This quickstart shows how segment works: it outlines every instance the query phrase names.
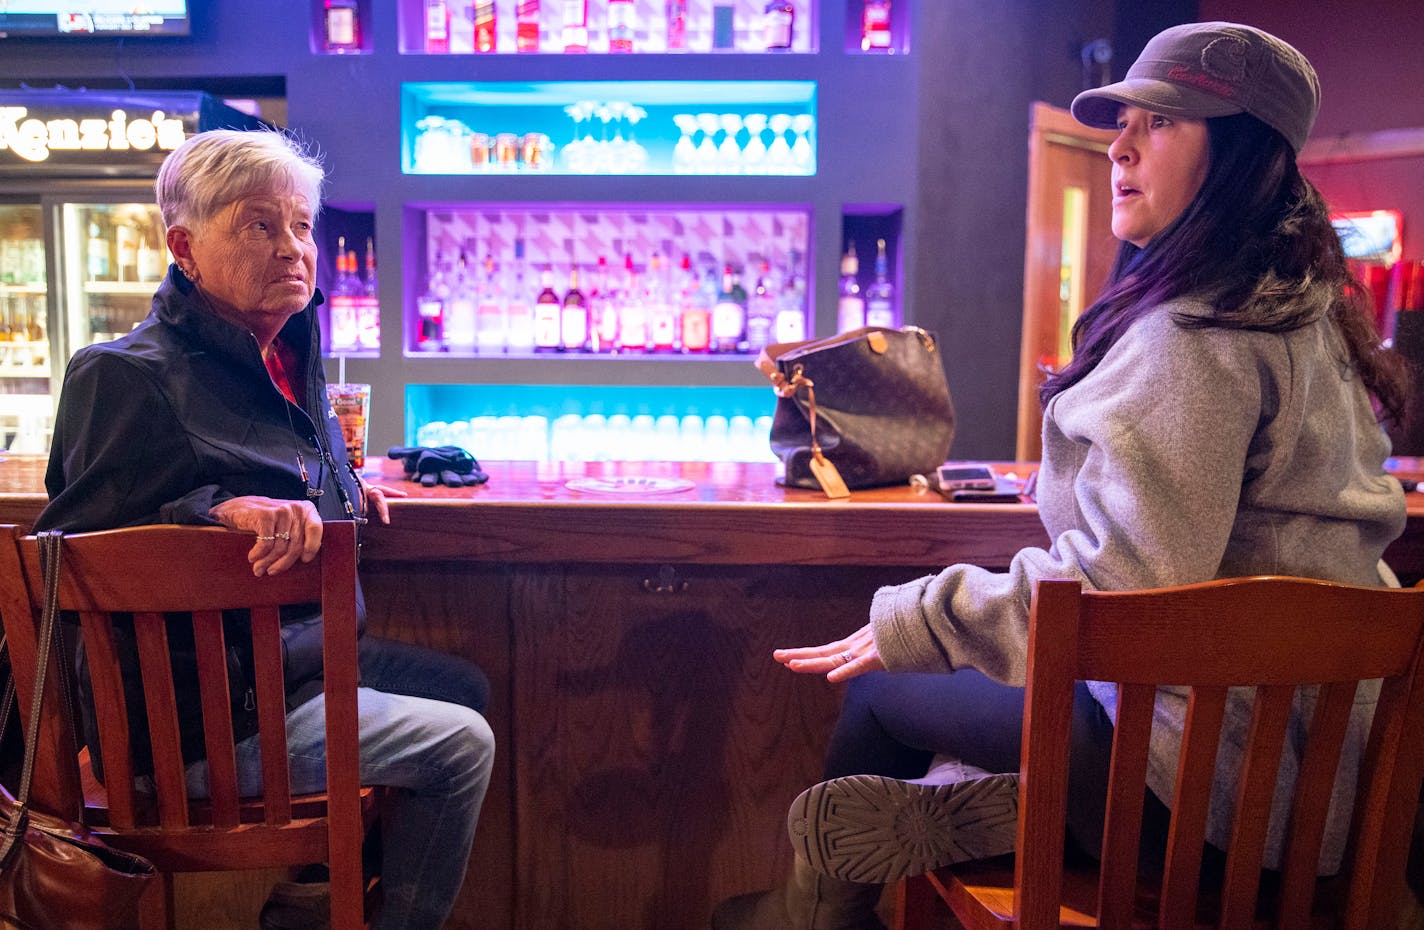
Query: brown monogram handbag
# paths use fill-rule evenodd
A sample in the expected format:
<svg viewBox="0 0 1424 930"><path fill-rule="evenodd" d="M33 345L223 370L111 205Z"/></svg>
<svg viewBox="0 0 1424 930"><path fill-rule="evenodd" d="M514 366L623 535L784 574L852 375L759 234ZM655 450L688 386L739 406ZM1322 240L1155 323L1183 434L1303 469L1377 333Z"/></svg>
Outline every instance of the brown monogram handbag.
<svg viewBox="0 0 1424 930"><path fill-rule="evenodd" d="M51 645L55 640L62 535L57 532L39 534L44 566L45 601L37 647L38 662L18 798L0 786L0 928L11 930L120 930L135 925L137 899L156 874L153 865L143 858L108 847L81 822L75 823L32 809L28 802L38 741L41 705ZM0 718L0 733L14 705L13 679L9 681Z"/></svg>
<svg viewBox="0 0 1424 930"><path fill-rule="evenodd" d="M924 329L908 326L900 330L870 326L823 339L768 346L756 363L771 380L778 396L770 434L771 448L785 464L785 485L823 489L831 496L844 496L845 489L905 482L912 474L928 474L947 459L954 435L955 415L946 378L934 337Z"/></svg>

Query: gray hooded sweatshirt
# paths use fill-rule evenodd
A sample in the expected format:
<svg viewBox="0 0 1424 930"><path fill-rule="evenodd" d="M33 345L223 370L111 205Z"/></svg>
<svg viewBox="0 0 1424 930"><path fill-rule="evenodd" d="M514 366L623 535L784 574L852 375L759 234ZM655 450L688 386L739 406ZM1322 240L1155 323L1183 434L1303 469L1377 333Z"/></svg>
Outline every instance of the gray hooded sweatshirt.
<svg viewBox="0 0 1424 930"><path fill-rule="evenodd" d="M972 667L1001 682L1021 686L1025 679L1028 615L1032 586L1039 579L1076 579L1088 590L1144 589L1256 574L1287 574L1369 586L1395 582L1379 558L1405 526L1402 486L1382 468L1390 449L1335 326L1324 317L1285 334L1180 326L1173 316L1210 314L1207 303L1185 300L1160 306L1134 323L1091 373L1053 398L1045 409L1037 504L1052 547L1019 551L1005 574L966 565L876 592L870 614L876 643L887 668L939 672ZM1360 687L1331 806L1320 866L1323 875L1337 871L1343 856L1360 760L1379 686ZM1208 821L1208 840L1223 849L1228 845L1236 779L1250 715L1250 691L1236 690L1228 704ZM1187 692L1163 688L1158 692L1148 778L1152 791L1170 804ZM1279 864L1287 811L1314 694L1298 695L1268 832L1268 862ZM1114 720L1118 701L1114 684L1094 682L1089 690Z"/></svg>

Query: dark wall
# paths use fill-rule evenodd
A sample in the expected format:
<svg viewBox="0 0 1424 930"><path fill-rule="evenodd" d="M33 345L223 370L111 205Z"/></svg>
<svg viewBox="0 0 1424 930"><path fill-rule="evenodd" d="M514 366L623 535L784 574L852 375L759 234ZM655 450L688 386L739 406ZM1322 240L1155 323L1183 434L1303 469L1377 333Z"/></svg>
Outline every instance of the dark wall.
<svg viewBox="0 0 1424 930"><path fill-rule="evenodd" d="M1118 0L912 0L915 34L904 96L882 101L888 123L896 105L913 107L919 122L912 163L918 179L906 258L906 293L916 301L911 317L940 333L961 422L953 454L960 457L1012 457L1021 319L1028 117L1034 99L1065 107L1084 82L1080 50L1089 41L1109 37L1118 52L1112 69L1120 74L1144 40L1163 25L1192 18L1195 3ZM398 99L390 83L404 79L458 80L500 75L509 63L397 56L394 28L375 32L375 55L418 77L387 73L356 57L312 55L308 39L312 4L290 0L215 0L196 4L193 37L175 40L0 42L0 84L153 84L211 90L231 96L266 96L286 90L285 123L324 149L331 182L328 196L333 203L375 203L378 242L400 241L400 211L387 205L390 169L399 157ZM822 150L823 185L837 186L842 201L857 201L856 179L836 166L834 150ZM402 416L396 384L378 393L373 421ZM403 291L399 261L382 262L383 304ZM379 364L396 383L412 375L408 363L387 353ZM876 153L878 117L864 117L857 136ZM850 61L845 76L829 75L824 90L842 90L860 65ZM836 18L849 0L821 0L821 17ZM884 151L884 171L901 171L894 151ZM832 268L818 271L818 292L835 279ZM405 187L426 197L424 179L405 179Z"/></svg>

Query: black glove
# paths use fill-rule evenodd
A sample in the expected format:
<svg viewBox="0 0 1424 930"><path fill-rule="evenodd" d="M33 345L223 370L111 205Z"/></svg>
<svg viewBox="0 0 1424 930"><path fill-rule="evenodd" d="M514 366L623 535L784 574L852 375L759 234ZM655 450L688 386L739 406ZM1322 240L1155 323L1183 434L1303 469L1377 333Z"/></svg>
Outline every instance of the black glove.
<svg viewBox="0 0 1424 930"><path fill-rule="evenodd" d="M462 448L454 446L436 447L391 447L388 451L388 459L401 460L407 480L418 481L425 487L433 487L442 483L450 487L466 487L486 483L489 478L472 454Z"/></svg>

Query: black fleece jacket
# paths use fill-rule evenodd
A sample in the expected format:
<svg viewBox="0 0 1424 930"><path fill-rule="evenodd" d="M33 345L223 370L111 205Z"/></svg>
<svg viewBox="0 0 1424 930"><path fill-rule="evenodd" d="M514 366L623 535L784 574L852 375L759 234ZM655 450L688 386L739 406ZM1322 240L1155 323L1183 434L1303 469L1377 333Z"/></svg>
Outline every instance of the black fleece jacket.
<svg viewBox="0 0 1424 930"><path fill-rule="evenodd" d="M340 430L327 400L316 311L321 294L284 326L279 337L301 360L305 393L299 405L289 403L270 378L254 335L207 310L186 277L173 265L154 296L149 316L130 333L113 342L82 348L71 359L64 379L46 477L49 500L35 527L75 532L164 523L215 525L209 508L230 498L253 495L298 500L308 497L296 456L299 449L311 480L326 492L314 501L323 520L348 519L342 499L359 500ZM289 709L314 696L321 688L321 619L310 607L283 612L284 673ZM191 625L184 617L168 621L185 761L204 757ZM251 646L242 612L227 616L234 733L239 741L257 731L251 693ZM131 638L119 643L138 773L152 771L136 673L137 661ZM88 742L95 746L87 673L81 653L79 678ZM364 627L364 607L357 595Z"/></svg>

